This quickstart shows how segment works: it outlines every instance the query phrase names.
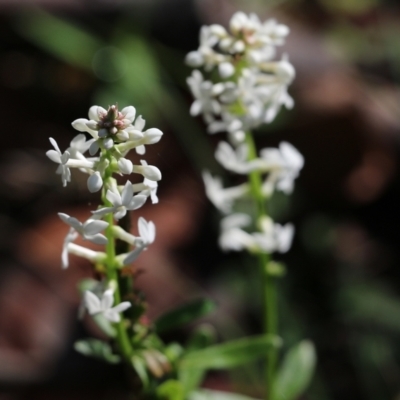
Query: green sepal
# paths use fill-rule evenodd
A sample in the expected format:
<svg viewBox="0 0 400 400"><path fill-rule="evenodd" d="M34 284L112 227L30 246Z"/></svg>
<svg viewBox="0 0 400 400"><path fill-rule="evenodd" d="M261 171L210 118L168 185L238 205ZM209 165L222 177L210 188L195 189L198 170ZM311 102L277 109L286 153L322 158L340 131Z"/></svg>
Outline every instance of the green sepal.
<svg viewBox="0 0 400 400"><path fill-rule="evenodd" d="M76 351L86 356L89 356L100 359L112 364L118 364L121 360L118 355L113 354L111 346L107 343L100 340L91 338L91 339L82 340L75 342L74 347Z"/></svg>
<svg viewBox="0 0 400 400"><path fill-rule="evenodd" d="M277 348L281 346L281 340L278 336L272 335L260 335L256 336L243 338L208 347L204 349L187 353L182 359L180 363L180 369L199 369L203 370L212 369L228 369L233 368L265 356L266 353L273 348Z"/></svg>
<svg viewBox="0 0 400 400"><path fill-rule="evenodd" d="M277 374L274 386L274 391L273 400L293 400L298 399L301 394L306 390L312 379L316 364L316 354L314 344L310 341L304 340L291 348L287 353Z"/></svg>
<svg viewBox="0 0 400 400"><path fill-rule="evenodd" d="M158 333L163 333L187 324L198 318L202 317L214 311L215 307L215 303L208 299L199 299L179 307L165 314L159 318L155 323L155 328Z"/></svg>

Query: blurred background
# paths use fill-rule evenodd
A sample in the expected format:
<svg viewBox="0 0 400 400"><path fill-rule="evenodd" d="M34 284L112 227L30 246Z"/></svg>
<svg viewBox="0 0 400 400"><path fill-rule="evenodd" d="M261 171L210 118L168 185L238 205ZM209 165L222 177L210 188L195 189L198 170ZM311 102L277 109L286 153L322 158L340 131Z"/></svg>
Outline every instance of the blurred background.
<svg viewBox="0 0 400 400"><path fill-rule="evenodd" d="M241 254L223 254L217 247L219 216L205 197L200 173L205 167L214 173L225 174L213 159L213 148L224 135L208 136L201 120L189 117L190 98L185 81L191 70L183 64L185 53L198 47L198 31L202 24L220 23L226 26L234 11L256 12L262 20L275 18L291 27L291 33L284 48L298 74L290 90L296 105L293 111L282 111L274 123L255 133L259 147L273 146L286 139L303 152L306 162L293 196L275 195L271 209L278 222L294 221L297 230L293 249L281 259L289 269L281 284L281 331L288 346L305 337L316 342L319 369L305 400L400 400L400 178L399 172L400 139L400 6L396 0L96 0L0 0L0 244L0 399L127 398L122 370L78 355L71 346L78 338L99 334L89 320L77 321L78 280L91 275L90 267L76 257L67 271L60 270L61 245L67 229L55 214L61 211L85 220L99 199L87 193L85 177L73 172L72 184L63 189L55 165L44 156L52 136L64 150L76 133L70 125L76 118L86 118L90 105L134 105L149 127L158 127L165 133L160 143L147 147L146 160L162 169L163 177L159 187L160 203L140 209L140 214L157 224L157 241L136 263L141 272L136 284L146 294L150 319L191 298L206 296L216 301L219 309L207 319L224 339L261 332L257 276L253 261ZM205 386L259 396L259 386L250 368L230 374L209 374ZM185 331L165 340L185 340ZM233 179L226 173L226 183Z"/></svg>

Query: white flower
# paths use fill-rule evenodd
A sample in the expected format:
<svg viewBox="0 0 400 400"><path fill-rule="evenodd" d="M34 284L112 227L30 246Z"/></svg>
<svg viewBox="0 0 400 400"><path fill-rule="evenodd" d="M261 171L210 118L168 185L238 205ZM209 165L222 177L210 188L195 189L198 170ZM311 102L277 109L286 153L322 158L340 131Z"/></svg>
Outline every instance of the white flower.
<svg viewBox="0 0 400 400"><path fill-rule="evenodd" d="M133 184L132 186L135 193L138 192L142 195L144 195L151 198L151 202L154 204L158 203L158 198L157 193L158 185L157 181L152 181L146 178L144 178L143 183L141 183Z"/></svg>
<svg viewBox="0 0 400 400"><path fill-rule="evenodd" d="M116 188L112 187L112 190L108 190L106 196L107 200L112 204L112 206L99 209L95 211L92 211L93 214L99 217L109 213L114 213L114 217L117 219L123 218L126 214L128 210L134 210L140 208L144 204L146 200L146 196L140 195L133 196L133 188L131 182L127 181L120 195L119 191Z"/></svg>
<svg viewBox="0 0 400 400"><path fill-rule="evenodd" d="M244 184L234 187L224 189L222 185L222 180L218 177L213 177L208 171L204 171L202 175L205 186L207 196L214 205L222 212L226 214L231 212L234 200L242 197L249 192L248 184Z"/></svg>
<svg viewBox="0 0 400 400"><path fill-rule="evenodd" d="M103 294L101 298L97 297L93 292L89 291L85 291L84 298L84 303L90 315L101 314L108 320L115 323L120 322L121 318L120 313L131 307L131 303L126 301L119 304L113 307L112 306L114 302L114 295L112 289L107 289Z"/></svg>
<svg viewBox="0 0 400 400"><path fill-rule="evenodd" d="M145 121L140 115L136 120L134 125L127 129L126 130L126 135L122 136L118 136L121 140L127 142L125 146L121 146L120 145L120 150L123 151L124 147L128 149L135 148L136 153L142 155L146 152L145 145L154 144L158 142L161 138L163 134L159 129L155 128L151 128L143 131L145 125Z"/></svg>
<svg viewBox="0 0 400 400"><path fill-rule="evenodd" d="M244 143L240 145L234 150L227 142L221 141L218 145L215 153L215 157L220 164L225 168L230 171L235 172L241 174L247 174L258 167L253 162L247 161L248 147Z"/></svg>
<svg viewBox="0 0 400 400"><path fill-rule="evenodd" d="M135 243L136 247L134 250L127 254L123 261L123 265L127 265L133 262L139 255L142 251L146 249L149 245L153 243L155 239L156 231L155 224L151 221L147 222L143 217L139 217L138 223L139 237L137 237Z"/></svg>
<svg viewBox="0 0 400 400"><path fill-rule="evenodd" d="M69 152L71 158L78 159L86 159L83 155L89 148L95 140L96 139L91 139L87 141L86 142L86 138L84 134L78 134L78 135L74 137L70 143L70 147L66 150Z"/></svg>
<svg viewBox="0 0 400 400"><path fill-rule="evenodd" d="M261 159L258 160L261 171L270 172L263 186L264 193L270 190L271 185L287 194L292 193L294 186L294 181L298 176L300 171L304 165L304 158L298 150L288 142L280 142L279 149L269 148L263 149L260 151Z"/></svg>
<svg viewBox="0 0 400 400"><path fill-rule="evenodd" d="M221 93L224 87L220 85L215 85L210 81L205 81L200 71L194 70L191 76L187 78L187 82L190 89L195 99L190 109L190 113L192 116L196 116L202 113L207 121L211 119L213 114L218 115L221 111L221 106L217 99L216 101L216 96Z"/></svg>
<svg viewBox="0 0 400 400"><path fill-rule="evenodd" d="M62 154L56 142L53 138L49 138L49 139L55 150L50 150L45 153L53 162L59 163L59 167L57 168L56 173L61 175L61 179L64 187L71 181L71 173L67 163L70 158L70 154L67 150Z"/></svg>
<svg viewBox="0 0 400 400"><path fill-rule="evenodd" d="M258 247L255 239L253 236L240 228L247 226L251 223L251 219L250 215L237 213L238 214L232 214L228 216L221 220L221 233L219 239L219 244L222 250L226 251L230 250L239 251L245 249L250 250L254 250Z"/></svg>
<svg viewBox="0 0 400 400"><path fill-rule="evenodd" d="M268 217L264 217L260 223L262 232L253 233L252 235L260 249L268 253L275 252L285 253L290 249L294 234L294 225L289 223L283 226L279 224L275 223Z"/></svg>
<svg viewBox="0 0 400 400"><path fill-rule="evenodd" d="M104 221L92 219L89 219L83 223L82 223L75 218L63 213L58 213L61 220L70 226L74 229L85 239L97 244L106 244L108 241L106 237L99 232L103 231L108 225L108 223Z"/></svg>

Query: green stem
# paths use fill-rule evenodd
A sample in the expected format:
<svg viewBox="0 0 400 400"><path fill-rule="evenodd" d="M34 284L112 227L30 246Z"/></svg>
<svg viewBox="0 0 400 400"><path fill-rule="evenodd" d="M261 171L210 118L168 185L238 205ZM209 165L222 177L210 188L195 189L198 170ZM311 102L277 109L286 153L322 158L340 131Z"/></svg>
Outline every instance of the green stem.
<svg viewBox="0 0 400 400"><path fill-rule="evenodd" d="M269 254L265 253L259 253L258 256L260 267L260 274L262 278L263 286L264 318L264 330L265 334L278 335L278 321L277 294L275 278L270 276L267 272L266 266L270 258ZM262 216L267 216L267 212L265 203L265 199L262 193L262 177L260 172L256 171L252 171L249 175L249 179L252 195L256 203L257 222ZM277 349L271 349L267 354L266 359L267 363L266 370L266 399L272 400L274 383L277 364L278 354ZM255 159L257 155L255 144L251 132L246 132L246 143L248 147L248 153L249 160Z"/></svg>
<svg viewBox="0 0 400 400"><path fill-rule="evenodd" d="M108 281L113 282L114 294L114 304L119 304L121 301L121 296L119 284L118 273L115 263L116 252L115 245L115 239L113 236L113 229L114 221L113 214L110 213L105 216L105 221L109 224L105 231L106 236L108 240L106 247L106 273ZM121 353L124 359L129 362L133 353L133 350L122 317L120 321L114 324L117 333L116 340ZM107 182L111 176L111 172L105 171L104 183L102 191L102 201L105 206L111 206L110 202L106 199Z"/></svg>

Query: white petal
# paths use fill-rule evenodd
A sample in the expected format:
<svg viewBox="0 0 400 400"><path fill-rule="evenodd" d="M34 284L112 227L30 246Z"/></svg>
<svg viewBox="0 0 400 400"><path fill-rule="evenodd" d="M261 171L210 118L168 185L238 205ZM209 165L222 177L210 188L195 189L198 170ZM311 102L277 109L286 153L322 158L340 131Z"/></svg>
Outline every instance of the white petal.
<svg viewBox="0 0 400 400"><path fill-rule="evenodd" d="M94 155L96 154L99 149L99 145L97 141L93 141L95 142L92 142L89 148L89 154L93 156Z"/></svg>
<svg viewBox="0 0 400 400"><path fill-rule="evenodd" d="M133 189L132 185L130 181L127 181L122 191L121 196L121 202L123 206L128 206L130 202L132 199L133 193Z"/></svg>
<svg viewBox="0 0 400 400"><path fill-rule="evenodd" d="M88 310L89 314L93 315L101 311L101 306L99 298L93 293L89 291L85 291L84 298L84 303L86 307Z"/></svg>
<svg viewBox="0 0 400 400"><path fill-rule="evenodd" d="M164 133L160 130L156 128L150 128L144 132L146 140L146 144L153 144L158 142L161 138L163 134Z"/></svg>
<svg viewBox="0 0 400 400"><path fill-rule="evenodd" d="M135 118L136 114L136 110L133 106L129 106L122 109L121 112L124 116L124 118L130 120L128 121L133 122Z"/></svg>
<svg viewBox="0 0 400 400"><path fill-rule="evenodd" d="M52 161L56 163L61 163L61 157L60 153L55 150L48 150L46 153L47 157Z"/></svg>
<svg viewBox="0 0 400 400"><path fill-rule="evenodd" d="M131 303L127 301L126 301L119 304L112 308L113 311L120 313L131 307Z"/></svg>
<svg viewBox="0 0 400 400"><path fill-rule="evenodd" d="M100 217L110 213L112 213L116 210L115 209L114 207L106 207L93 211L91 211L93 215L99 216Z"/></svg>
<svg viewBox="0 0 400 400"><path fill-rule="evenodd" d="M112 138L108 137L109 138L105 138L103 141L104 148L108 150L112 148L114 144L114 142Z"/></svg>
<svg viewBox="0 0 400 400"><path fill-rule="evenodd" d="M95 235L106 229L109 224L105 221L99 220L92 220L90 219L84 224L83 229L85 233L86 234L90 236Z"/></svg>
<svg viewBox="0 0 400 400"><path fill-rule="evenodd" d="M145 125L145 121L142 117L141 114L136 120L134 125L135 129L140 131L143 130L143 129Z"/></svg>
<svg viewBox="0 0 400 400"><path fill-rule="evenodd" d="M141 207L145 202L147 198L146 196L142 195L137 195L132 198L131 199L129 205L127 205L127 209L130 210L135 210Z"/></svg>
<svg viewBox="0 0 400 400"><path fill-rule="evenodd" d="M141 146L137 146L135 149L137 154L142 155L144 155L146 151L146 149L144 145L140 145Z"/></svg>
<svg viewBox="0 0 400 400"><path fill-rule="evenodd" d="M112 289L109 289L104 292L104 293L101 300L101 307L103 311L110 309L114 302L114 293Z"/></svg>
<svg viewBox="0 0 400 400"><path fill-rule="evenodd" d="M144 247L137 247L127 255L123 262L124 265L128 265L135 261L143 250L144 250Z"/></svg>
<svg viewBox="0 0 400 400"><path fill-rule="evenodd" d="M108 239L102 234L96 234L92 236L86 236L85 238L93 243L100 245L104 245L108 243Z"/></svg>
<svg viewBox="0 0 400 400"><path fill-rule="evenodd" d="M112 203L114 207L118 207L122 205L122 201L121 196L120 194L110 190L108 190L106 196L107 199Z"/></svg>
<svg viewBox="0 0 400 400"><path fill-rule="evenodd" d="M115 211L114 218L118 220L122 218L126 215L127 211L128 210L124 207L121 207L116 213Z"/></svg>
<svg viewBox="0 0 400 400"><path fill-rule="evenodd" d="M105 311L104 310L103 315L104 317L111 322L117 323L120 322L121 319L119 313L115 312L113 309L109 309Z"/></svg>

